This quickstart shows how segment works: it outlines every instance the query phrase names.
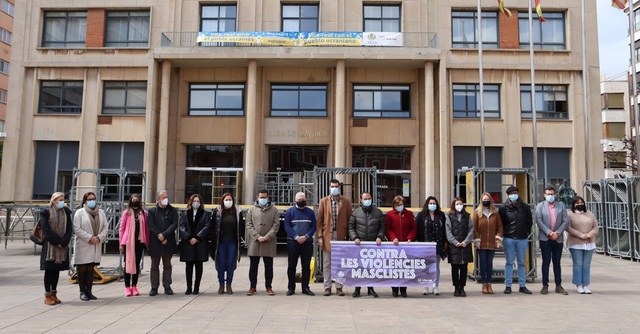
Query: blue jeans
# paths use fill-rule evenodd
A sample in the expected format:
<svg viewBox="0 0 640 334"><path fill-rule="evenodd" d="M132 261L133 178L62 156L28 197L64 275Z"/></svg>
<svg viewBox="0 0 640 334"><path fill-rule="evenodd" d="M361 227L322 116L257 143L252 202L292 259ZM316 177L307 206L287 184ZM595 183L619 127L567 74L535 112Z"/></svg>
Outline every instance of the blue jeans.
<svg viewBox="0 0 640 334"><path fill-rule="evenodd" d="M235 240L221 240L218 246L217 254L216 259L216 268L218 275L219 285L225 285L225 272L226 274L226 284L231 286L232 282L235 268L236 255L237 247Z"/></svg>
<svg viewBox="0 0 640 334"><path fill-rule="evenodd" d="M479 267L481 278L481 283L492 283L493 265L493 259L495 254L495 250L478 249L479 263Z"/></svg>
<svg viewBox="0 0 640 334"><path fill-rule="evenodd" d="M576 285L590 285L590 265L594 251L594 250L569 249L572 257L573 263L573 274L572 283Z"/></svg>
<svg viewBox="0 0 640 334"><path fill-rule="evenodd" d="M553 268L555 285L557 286L561 285L562 281L561 276L561 260L563 248L563 243L560 243L554 240L550 239L546 241L540 241L540 246L542 258L542 280L543 286L549 286L549 268L552 261L553 264Z"/></svg>
<svg viewBox="0 0 640 334"><path fill-rule="evenodd" d="M526 280L525 257L528 246L528 239L518 239L504 238L503 241L504 251L506 259L505 276L505 287L511 287L513 279L513 266L515 258L517 257L518 273L518 282L521 288L522 287L526 286Z"/></svg>

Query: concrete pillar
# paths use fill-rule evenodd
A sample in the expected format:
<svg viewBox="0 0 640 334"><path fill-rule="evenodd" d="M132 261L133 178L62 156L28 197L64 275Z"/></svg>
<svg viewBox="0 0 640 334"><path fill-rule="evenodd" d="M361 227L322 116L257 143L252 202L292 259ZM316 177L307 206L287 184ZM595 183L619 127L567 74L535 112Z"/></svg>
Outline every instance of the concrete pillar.
<svg viewBox="0 0 640 334"><path fill-rule="evenodd" d="M167 173L167 165L169 121L169 106L170 84L171 62L168 60L164 60L162 64L161 94L160 99L160 112L158 134L158 146L156 190L166 189ZM148 196L152 196L155 198L154 194L148 194Z"/></svg>
<svg viewBox="0 0 640 334"><path fill-rule="evenodd" d="M425 149L425 186L424 190L425 196L435 195L435 145L433 144L435 141L434 135L435 131L435 111L434 95L433 62L426 62L424 66L425 97L424 106L425 110L424 121L425 141L424 145Z"/></svg>
<svg viewBox="0 0 640 334"><path fill-rule="evenodd" d="M257 152L256 145L256 126L258 114L256 101L257 89L257 60L250 60L248 65L246 105L246 141L244 149L244 161L243 182L244 186L243 203L246 204L252 203L255 197L255 192L256 156Z"/></svg>
<svg viewBox="0 0 640 334"><path fill-rule="evenodd" d="M336 65L335 102L334 127L335 131L334 152L334 167L346 167L346 153L347 149L346 138L346 127L348 120L345 104L346 88L346 72L344 60L338 60Z"/></svg>
<svg viewBox="0 0 640 334"><path fill-rule="evenodd" d="M440 203L446 205L456 194L452 192L453 168L453 149L451 143L451 137L450 133L451 123L451 116L448 108L447 97L449 84L448 84L446 67L444 65L446 60L441 58L440 62L438 75L439 81L438 86L439 88L438 105L434 105L434 108L438 108L439 113L440 131L439 145L440 149L440 190L439 195ZM434 91L433 87L428 91Z"/></svg>

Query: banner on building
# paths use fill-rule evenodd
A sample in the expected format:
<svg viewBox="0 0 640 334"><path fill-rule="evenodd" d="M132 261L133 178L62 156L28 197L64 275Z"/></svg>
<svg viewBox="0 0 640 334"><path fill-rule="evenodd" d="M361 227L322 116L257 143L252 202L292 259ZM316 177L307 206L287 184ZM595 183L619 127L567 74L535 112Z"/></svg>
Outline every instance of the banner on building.
<svg viewBox="0 0 640 334"><path fill-rule="evenodd" d="M409 243L403 242L396 246L391 242L384 242L379 246L372 242L363 242L359 245L349 241L331 241L331 262L332 280L347 286L411 286L434 287L436 278L436 243L414 242Z"/></svg>
<svg viewBox="0 0 640 334"><path fill-rule="evenodd" d="M402 33L370 32L363 33L361 32L199 32L196 39L196 43L235 43L241 45L245 44L265 46L402 46Z"/></svg>

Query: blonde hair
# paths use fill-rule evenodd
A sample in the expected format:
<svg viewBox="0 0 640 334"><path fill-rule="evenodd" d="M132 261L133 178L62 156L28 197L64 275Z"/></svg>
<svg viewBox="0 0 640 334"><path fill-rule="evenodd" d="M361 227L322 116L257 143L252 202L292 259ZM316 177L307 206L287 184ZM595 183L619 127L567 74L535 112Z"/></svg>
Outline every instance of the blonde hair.
<svg viewBox="0 0 640 334"><path fill-rule="evenodd" d="M50 199L49 205L52 206L53 206L54 201L60 197L64 197L66 195L62 192L56 192L54 193L53 193Z"/></svg>
<svg viewBox="0 0 640 334"><path fill-rule="evenodd" d="M490 213L495 213L498 211L497 210L493 203L493 199L490 193L486 192L482 193L478 207L475 210L476 214L481 217L483 214L484 208L485 208L482 202L482 200L484 196L488 196L490 199L490 204L488 208Z"/></svg>

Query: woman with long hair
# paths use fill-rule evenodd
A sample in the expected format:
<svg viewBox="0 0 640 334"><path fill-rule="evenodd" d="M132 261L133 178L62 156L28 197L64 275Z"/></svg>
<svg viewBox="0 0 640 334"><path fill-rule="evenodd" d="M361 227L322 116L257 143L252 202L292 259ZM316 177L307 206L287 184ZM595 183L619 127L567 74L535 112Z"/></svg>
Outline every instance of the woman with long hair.
<svg viewBox="0 0 640 334"><path fill-rule="evenodd" d="M141 198L137 193L130 196L127 209L123 212L120 220L119 235L120 252L124 252L125 263L124 268L125 296L138 296L139 292L137 286L140 270L140 265L143 250L149 246L149 230L147 222L147 211L143 209Z"/></svg>
<svg viewBox="0 0 640 334"><path fill-rule="evenodd" d="M572 199L570 212L568 212L569 225L567 229L568 234L567 243L573 263L573 274L572 283L576 285L577 292L580 294L591 294L590 286L590 264L596 247L595 242L595 237L598 232L598 226L596 218L593 213L587 210L584 199L580 196L576 196Z"/></svg>
<svg viewBox="0 0 640 334"><path fill-rule="evenodd" d="M493 261L496 250L502 248L503 232L503 224L497 209L494 205L491 195L487 192L481 194L481 202L474 211L472 217L474 229L474 243L478 254L479 268L481 278L483 294L494 294L492 287Z"/></svg>
<svg viewBox="0 0 640 334"><path fill-rule="evenodd" d="M64 204L64 193L60 192L56 192L51 196L48 208L42 209L40 213L40 222L44 237L40 261L40 269L44 271L44 278L45 294L44 303L48 305L60 304L61 302L57 295L57 288L60 271L69 270L69 245L73 231L73 223L71 217L71 210Z"/></svg>
<svg viewBox="0 0 640 334"><path fill-rule="evenodd" d="M187 212L183 214L179 224L179 228L181 239L180 261L186 263L185 269L187 288L185 294L188 295L192 294L196 295L199 294L199 289L203 271L203 263L208 261L209 253L209 246L208 241L210 222L210 216L209 212L205 211L201 196L197 193L190 196L187 205ZM193 283L193 270L194 266L196 272L195 283Z"/></svg>
<svg viewBox="0 0 640 334"><path fill-rule="evenodd" d="M436 242L436 278L435 285L432 291L434 295L439 295L440 261L446 259L446 244L447 246L445 227L446 219L445 215L442 211L438 201L434 196L429 196L424 203L422 210L417 214L416 219L417 231L416 240L422 242ZM422 295L428 295L429 291L427 287L425 287Z"/></svg>
<svg viewBox="0 0 640 334"><path fill-rule="evenodd" d="M224 193L221 198L221 204L216 210L213 215L213 236L215 251L215 261L219 284L218 294L224 294L226 289L226 294L233 294L232 283L235 269L240 258L240 252L239 252L240 238L241 208L236 205L233 195L229 193Z"/></svg>

